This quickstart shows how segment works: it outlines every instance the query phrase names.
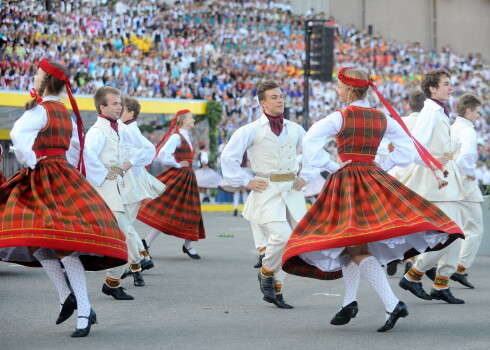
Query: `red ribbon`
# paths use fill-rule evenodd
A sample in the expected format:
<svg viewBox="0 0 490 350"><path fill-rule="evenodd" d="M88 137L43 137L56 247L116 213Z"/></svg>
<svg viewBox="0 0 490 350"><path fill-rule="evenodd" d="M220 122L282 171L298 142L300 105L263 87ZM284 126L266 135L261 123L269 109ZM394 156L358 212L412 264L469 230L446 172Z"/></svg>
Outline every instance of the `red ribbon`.
<svg viewBox="0 0 490 350"><path fill-rule="evenodd" d="M175 129L176 134L178 132L178 128L176 125L176 118L173 118L169 129L159 142L156 147L156 152L155 156L150 164L146 166L147 171L151 166L154 161L157 157L159 152L163 146L164 144L170 136L173 130Z"/></svg>
<svg viewBox="0 0 490 350"><path fill-rule="evenodd" d="M76 121L78 134L80 145L80 150L78 166L77 167L81 173L85 176L86 174L85 166L83 156L84 145L85 139L83 122L75 99L72 92L70 80L65 74L62 70L52 65L48 60L44 58L38 64L39 68L58 79L65 82L66 91L70 101L73 111L76 116Z"/></svg>
<svg viewBox="0 0 490 350"><path fill-rule="evenodd" d="M447 182L438 177L433 168L433 164L442 171L444 171L443 165L431 155L429 151L415 139L406 126L402 119L398 114L381 94L376 87L373 82L365 79L359 79L346 76L342 73L346 70L353 69L352 67L344 67L339 70L338 77L341 82L347 85L357 88L371 86L380 100L390 113L393 118L400 124L402 128L413 141L416 149L422 159L432 172L438 181L439 185L439 188L446 186Z"/></svg>
<svg viewBox="0 0 490 350"><path fill-rule="evenodd" d="M38 94L35 88L31 88L29 92L30 92L30 96L34 98L35 98L36 102L38 103L42 102L43 98Z"/></svg>

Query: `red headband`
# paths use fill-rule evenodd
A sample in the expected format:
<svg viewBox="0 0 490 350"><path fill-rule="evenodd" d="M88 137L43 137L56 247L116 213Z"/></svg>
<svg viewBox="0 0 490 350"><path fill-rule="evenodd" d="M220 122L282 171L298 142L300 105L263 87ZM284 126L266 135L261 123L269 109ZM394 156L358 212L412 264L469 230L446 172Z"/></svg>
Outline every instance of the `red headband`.
<svg viewBox="0 0 490 350"><path fill-rule="evenodd" d="M44 58L38 64L39 68L40 68L49 75L53 76L59 80L65 82L65 87L74 113L75 113L77 120L77 128L80 145L80 153L79 157L78 168L84 176L86 175L84 161L83 157L84 143L84 128L83 123L76 101L73 96L71 88L70 80L66 74L60 69L52 65L48 60ZM34 97L38 100L36 96L32 96Z"/></svg>
<svg viewBox="0 0 490 350"><path fill-rule="evenodd" d="M447 182L438 177L433 169L433 164L442 171L445 177L447 177L447 171L445 171L441 163L431 155L429 151L416 140L411 134L402 119L385 98L381 94L371 80L361 79L346 76L344 73L347 70L354 69L351 67L342 67L338 73L338 78L342 83L355 88L359 88L371 86L379 98L380 100L390 113L393 118L398 122L407 134L413 141L416 149L422 159L431 170L438 181L439 185L439 189L447 185Z"/></svg>
<svg viewBox="0 0 490 350"><path fill-rule="evenodd" d="M183 114L190 113L192 113L187 109L182 109L184 110L180 110L176 113L176 117Z"/></svg>

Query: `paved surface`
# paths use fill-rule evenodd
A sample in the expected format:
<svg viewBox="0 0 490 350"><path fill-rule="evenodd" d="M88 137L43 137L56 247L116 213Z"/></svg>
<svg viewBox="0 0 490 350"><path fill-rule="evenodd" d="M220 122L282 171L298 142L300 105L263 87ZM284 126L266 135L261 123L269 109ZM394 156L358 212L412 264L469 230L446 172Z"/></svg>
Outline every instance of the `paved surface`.
<svg viewBox="0 0 490 350"><path fill-rule="evenodd" d="M490 257L478 257L471 271L470 279L478 287L473 291L452 283L453 294L466 300L466 305L449 305L440 301L425 301L418 299L397 286L401 271L389 279L396 295L408 304L410 315L401 320L391 332L377 334L376 329L384 323L384 310L381 302L366 282L362 280L358 296L360 310L357 317L345 326L335 327L328 323L340 307L343 299L343 281L321 281L288 276L285 292L286 300L296 307L292 310L282 310L263 301L258 287L257 272L252 266L257 260L248 223L242 217L234 217L229 213L205 213L204 219L208 238L196 244L197 251L203 256L202 260L192 260L181 252L182 240L164 235L158 237L151 250L157 267L145 273L146 287L141 288L133 287L131 279L126 279L123 284L136 299L132 301L118 301L101 294L104 272L87 273L89 296L100 324L94 325L88 338L73 339L69 336L76 326L75 315L63 324L56 326L55 321L59 311L55 288L42 270L0 263L0 350L15 349L272 349L437 349L490 349L490 276L488 272ZM140 224L136 227L143 237L150 231L147 226ZM222 234L232 234L234 237L218 237ZM431 284L426 279L425 288Z"/></svg>

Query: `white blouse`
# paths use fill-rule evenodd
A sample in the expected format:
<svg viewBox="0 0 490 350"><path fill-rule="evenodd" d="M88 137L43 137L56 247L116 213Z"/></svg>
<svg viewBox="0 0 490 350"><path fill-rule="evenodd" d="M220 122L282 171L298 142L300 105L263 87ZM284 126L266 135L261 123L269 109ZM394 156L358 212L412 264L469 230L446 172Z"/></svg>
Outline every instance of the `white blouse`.
<svg viewBox="0 0 490 350"><path fill-rule="evenodd" d="M339 133L343 124L343 119L342 115L339 111L335 111L323 119L315 123L308 131L303 141L303 166L318 168L333 173L337 171L340 167L336 162L331 160L331 156L324 148L327 140ZM387 117L387 127L384 136L394 144L395 150L386 157L380 164L381 168L386 171L397 165L405 167L411 164L414 159L415 148L413 142L397 122L390 117ZM351 104L354 106L370 108L366 101L360 100Z"/></svg>
<svg viewBox="0 0 490 350"><path fill-rule="evenodd" d="M34 169L37 162L35 153L32 148L39 132L46 127L48 121L46 109L40 105L37 106L27 111L15 122L10 134L13 144L13 149L18 161L27 167ZM67 152L67 158L72 165L76 166L79 158L79 142L76 124L72 119L73 132L69 148ZM60 102L59 96L45 96L42 101L48 101L50 100Z"/></svg>
<svg viewBox="0 0 490 350"><path fill-rule="evenodd" d="M174 134L170 136L170 137L163 146L159 152L157 157L165 166L170 167L181 168L181 165L175 160L174 154L176 149L181 146L181 139L178 134ZM189 131L183 129L179 129L179 133L182 135L189 145L193 151L192 143L190 139L190 135Z"/></svg>

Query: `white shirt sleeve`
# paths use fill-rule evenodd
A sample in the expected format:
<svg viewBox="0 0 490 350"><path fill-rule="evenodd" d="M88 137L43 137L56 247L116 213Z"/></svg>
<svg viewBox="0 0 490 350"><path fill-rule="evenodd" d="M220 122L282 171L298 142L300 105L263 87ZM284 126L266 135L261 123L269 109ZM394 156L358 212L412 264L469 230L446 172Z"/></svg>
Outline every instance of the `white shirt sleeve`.
<svg viewBox="0 0 490 350"><path fill-rule="evenodd" d="M303 178L306 182L309 182L315 179L318 175L318 169L316 169L312 167L308 167L302 166L300 172L299 177ZM306 134L306 132L303 127L299 126L300 131L300 135L298 139L297 148L302 149L303 141L304 138Z"/></svg>
<svg viewBox="0 0 490 350"><path fill-rule="evenodd" d="M78 162L80 157L80 144L78 134L78 129L76 123L72 120L73 131L71 139L69 148L66 154L66 159L67 157L68 162L76 168L78 166Z"/></svg>
<svg viewBox="0 0 490 350"><path fill-rule="evenodd" d="M455 161L462 174L470 176L475 176L475 172L477 157L477 136L475 130L470 128L466 128L461 130L458 136L457 142L460 149L460 153L458 157Z"/></svg>
<svg viewBox="0 0 490 350"><path fill-rule="evenodd" d="M329 153L324 150L324 146L329 138L337 134L341 130L342 124L342 115L338 110L323 119L313 124L304 137L302 142L303 168L307 169L311 167L334 173L339 170L340 166L336 162L332 161Z"/></svg>
<svg viewBox="0 0 490 350"><path fill-rule="evenodd" d="M221 167L224 179L233 187L247 186L249 182L249 179L245 171L240 166L243 160L243 156L247 149L252 146L255 135L255 123L251 123L238 129L232 136L221 154Z"/></svg>
<svg viewBox="0 0 490 350"><path fill-rule="evenodd" d="M384 136L392 142L394 146L394 151L388 154L384 161L380 163L381 168L386 171L390 170L393 166L397 165L402 167L406 167L413 163L416 151L413 141L403 129L398 122L390 117L387 117L387 127Z"/></svg>
<svg viewBox="0 0 490 350"><path fill-rule="evenodd" d="M181 146L181 137L177 134L172 134L160 150L157 157L165 166L170 167L181 168L181 166L176 160L174 156L175 151L177 147Z"/></svg>
<svg viewBox="0 0 490 350"><path fill-rule="evenodd" d="M103 133L100 129L96 128L91 128L87 133L85 138L84 155L84 161L87 175L87 179L91 184L95 186L100 187L105 179L108 173L108 171L98 157L102 151L105 145L105 137Z"/></svg>
<svg viewBox="0 0 490 350"><path fill-rule="evenodd" d="M147 139L143 136L137 127L126 127L123 132L123 147L129 150L130 154L128 161L132 164L133 167L142 167L146 166L151 163L156 154L156 150L154 145Z"/></svg>
<svg viewBox="0 0 490 350"><path fill-rule="evenodd" d="M25 166L34 169L37 162L35 153L32 149L36 138L38 134L47 124L48 120L46 111L43 106L38 105L32 109L24 112L24 113L15 123L10 133L13 144L13 149L18 161Z"/></svg>

